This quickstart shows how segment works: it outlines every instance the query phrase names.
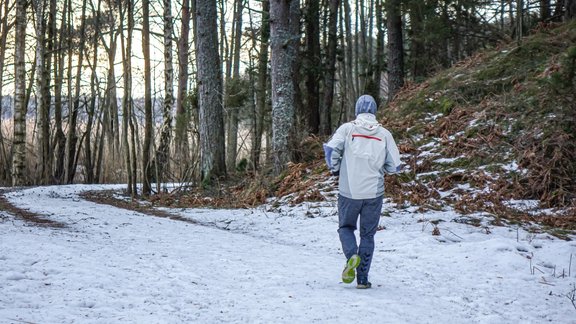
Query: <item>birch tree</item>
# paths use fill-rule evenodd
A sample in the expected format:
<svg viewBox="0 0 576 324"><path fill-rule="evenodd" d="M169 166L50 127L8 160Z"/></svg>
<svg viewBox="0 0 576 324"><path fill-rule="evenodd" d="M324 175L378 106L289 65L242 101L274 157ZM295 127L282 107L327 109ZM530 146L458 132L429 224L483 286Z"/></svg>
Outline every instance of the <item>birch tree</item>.
<svg viewBox="0 0 576 324"><path fill-rule="evenodd" d="M27 0L16 0L15 46L15 54L14 58L15 64L15 83L14 106L14 114L13 119L14 123L13 138L12 174L12 186L21 186L26 184L27 180L25 175L26 171L26 118L27 108L25 102L26 81L25 60L25 53L26 49L25 45L26 33L26 14Z"/></svg>
<svg viewBox="0 0 576 324"><path fill-rule="evenodd" d="M196 0L196 9L197 25L195 29L196 35L196 51L199 109L199 128L201 161L200 165L201 179L204 184L210 184L214 177L226 176L223 111L222 100L222 77L219 52L218 51L218 39L216 2L211 0Z"/></svg>

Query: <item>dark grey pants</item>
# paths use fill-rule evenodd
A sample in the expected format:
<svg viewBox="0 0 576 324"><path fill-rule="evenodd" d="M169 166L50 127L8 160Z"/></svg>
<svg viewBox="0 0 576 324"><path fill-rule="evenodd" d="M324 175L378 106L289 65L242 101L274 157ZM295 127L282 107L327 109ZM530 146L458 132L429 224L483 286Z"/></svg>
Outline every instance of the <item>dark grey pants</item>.
<svg viewBox="0 0 576 324"><path fill-rule="evenodd" d="M358 281L367 280L375 245L374 242L374 236L377 230L381 213L383 200L383 196L372 199L359 199L361 200L347 198L339 195L338 199L339 227L338 231L343 251L348 260L352 255L357 254L361 257L361 262L357 270L357 277ZM359 247L354 233L357 228L358 220L360 216L360 244Z"/></svg>

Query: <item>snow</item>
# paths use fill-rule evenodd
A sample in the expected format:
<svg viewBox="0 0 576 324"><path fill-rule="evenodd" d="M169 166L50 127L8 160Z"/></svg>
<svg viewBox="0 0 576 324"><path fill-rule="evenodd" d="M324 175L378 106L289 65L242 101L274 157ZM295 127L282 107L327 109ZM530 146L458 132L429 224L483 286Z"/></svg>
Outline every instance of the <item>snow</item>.
<svg viewBox="0 0 576 324"><path fill-rule="evenodd" d="M452 158L442 158L434 160L435 163L442 164L451 164L462 158L463 157L456 157Z"/></svg>
<svg viewBox="0 0 576 324"><path fill-rule="evenodd" d="M0 210L0 323L343 323L362 321L371 323L576 323L576 309L569 297L576 289L576 243L541 234L528 233L517 227L493 227L487 219L481 219L481 226L472 226L456 220L465 216L449 211L419 213L417 206L400 209L386 201L381 224L385 229L376 234L376 249L370 277L374 289L360 290L340 282L340 273L345 263L337 236L337 210L334 202L308 203L293 207L287 205L238 210L196 209L162 209L195 220L198 224L156 217L86 201L77 195L84 190L117 189L123 186L73 186L39 187L13 191L4 195L14 204L67 224L65 228L47 228L25 223ZM436 226L441 235L431 235Z"/></svg>

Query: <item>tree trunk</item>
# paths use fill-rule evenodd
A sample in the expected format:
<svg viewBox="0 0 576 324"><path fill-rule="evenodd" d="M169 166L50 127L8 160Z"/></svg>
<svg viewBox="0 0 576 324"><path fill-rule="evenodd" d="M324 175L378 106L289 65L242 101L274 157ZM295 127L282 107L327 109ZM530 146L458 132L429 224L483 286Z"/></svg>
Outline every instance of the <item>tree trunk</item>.
<svg viewBox="0 0 576 324"><path fill-rule="evenodd" d="M565 0L565 12L564 17L565 21L569 21L575 19L576 17L576 0Z"/></svg>
<svg viewBox="0 0 576 324"><path fill-rule="evenodd" d="M78 54L78 60L76 68L75 77L75 87L73 111L72 114L74 115L73 120L74 129L76 128L77 118L79 113L80 105L81 79L83 62L84 58L85 41L86 21L86 12L87 0L83 1L81 20L79 45ZM72 184L76 169L78 158L79 153L76 153L75 144L74 147L74 152L70 156L73 160L71 158L72 165L69 164L71 172L67 182ZM80 152L81 146L80 144L77 151ZM68 67L72 70L72 64ZM70 78L68 82L73 82ZM73 23L70 19L69 24ZM70 9L72 8L70 3ZM74 139L74 144L76 141Z"/></svg>
<svg viewBox="0 0 576 324"><path fill-rule="evenodd" d="M151 177L150 158L152 146L152 129L153 125L152 120L152 104L151 81L151 69L150 46L149 5L149 0L143 0L142 3L143 13L142 42L144 61L144 110L145 114L144 137L144 141L142 151L142 185L143 183L142 194L146 196L151 195Z"/></svg>
<svg viewBox="0 0 576 324"><path fill-rule="evenodd" d="M551 1L549 0L541 0L539 1L540 5L540 19L543 21L550 19L551 13L550 15L551 9Z"/></svg>
<svg viewBox="0 0 576 324"><path fill-rule="evenodd" d="M188 91L188 70L189 48L190 18L190 0L183 0L182 8L181 31L177 46L178 50L178 64L179 68L178 73L178 92L176 102L176 116L175 139L176 154L178 155L180 162L186 164L189 157L188 146L188 135L187 131L190 120L190 116L184 105L184 100Z"/></svg>
<svg viewBox="0 0 576 324"><path fill-rule="evenodd" d="M381 79L382 73L384 70L385 41L384 43L385 34L383 2L380 0L376 0L376 26L377 32L375 60L373 76L373 85L372 94L375 99L378 106L381 102Z"/></svg>
<svg viewBox="0 0 576 324"><path fill-rule="evenodd" d="M96 88L98 60L98 49L99 31L95 30L92 36L93 44L92 43L93 50L93 54L91 67L90 90L90 102L86 108L87 114L87 123L85 136L86 142L84 149L84 164L86 176L85 182L90 184L96 182L95 166L92 149L93 145L92 140L92 135L96 105L97 92ZM98 9L91 13L95 20L95 25L99 25L100 19L100 15L101 1L98 1Z"/></svg>
<svg viewBox="0 0 576 324"><path fill-rule="evenodd" d="M271 38L271 69L272 91L272 127L273 131L272 140L273 160L274 173L278 175L287 168L287 164L291 161L292 151L290 144L290 138L293 134L296 90L293 81L293 61L297 54L296 50L296 45L299 40L299 35L293 35L291 31L292 18L290 9L294 1L298 2L298 0L272 0L270 8Z"/></svg>
<svg viewBox="0 0 576 324"><path fill-rule="evenodd" d="M2 109L3 99L3 84L4 66L6 50L6 46L8 33L11 28L12 24L8 25L8 17L11 9L8 5L10 1L4 0L0 2L0 119L3 115ZM0 176L0 183L7 179L10 172L10 165L4 144L3 132L0 129L0 169L2 176Z"/></svg>
<svg viewBox="0 0 576 324"><path fill-rule="evenodd" d="M173 86L174 73L173 72L172 37L173 29L171 7L171 0L164 0L164 79L165 83L164 87L165 93L163 115L163 124L160 139L160 143L155 157L157 192L160 192L160 186L165 180L165 175L169 166L169 160L172 120L172 109L174 101Z"/></svg>
<svg viewBox="0 0 576 324"><path fill-rule="evenodd" d="M523 31L524 22L523 11L523 0L516 0L516 40L518 44L521 44L523 36L524 36Z"/></svg>
<svg viewBox="0 0 576 324"><path fill-rule="evenodd" d="M132 38L134 24L134 12L132 0L126 1L126 11L122 11L127 13L121 17L121 29L124 30L124 20L127 19L127 37L124 36L124 32L121 32L121 41L123 68L124 91L122 107L123 107L122 130L122 143L124 159L126 167L127 193L133 196L137 194L136 187L136 170L132 168L136 168L135 156L132 155L133 143L134 133L133 128L129 127L133 113L132 108Z"/></svg>
<svg viewBox="0 0 576 324"><path fill-rule="evenodd" d="M309 1L307 4L305 17L306 31L306 53L304 61L305 72L306 100L306 105L304 109L304 114L306 125L306 133L318 134L320 127L320 96L321 64L320 41L320 21L319 17L320 9L319 1Z"/></svg>
<svg viewBox="0 0 576 324"><path fill-rule="evenodd" d="M260 166L261 151L262 143L262 138L264 127L264 117L267 111L267 98L266 93L268 82L268 68L270 25L269 16L270 4L269 0L262 0L262 13L260 39L260 49L258 59L258 76L256 94L256 111L254 133L252 147L252 161L254 170L258 170Z"/></svg>
<svg viewBox="0 0 576 324"><path fill-rule="evenodd" d="M67 184L72 183L75 175L74 161L76 160L76 147L78 139L77 132L77 121L78 111L73 108L72 85L72 51L73 47L72 42L72 27L71 13L72 9L71 4L72 4L71 0L66 0L69 9L65 16L67 20L65 26L67 33L67 44L66 42L68 60L67 65L67 82L68 87L67 92L67 104L69 113L68 116L68 132L66 142L65 167L65 173L64 180Z"/></svg>
<svg viewBox="0 0 576 324"><path fill-rule="evenodd" d="M221 56L220 62L222 63L221 69L226 76L230 76L231 67L231 63L229 47L229 43L227 39L228 35L227 28L225 13L227 13L227 6L229 1L216 1L218 6L220 4L219 12L222 14L216 16L221 20L216 24L220 29L218 43L220 47L219 52ZM200 2L196 1L197 5Z"/></svg>
<svg viewBox="0 0 576 324"><path fill-rule="evenodd" d="M66 19L66 15L68 10L67 6L68 2L64 1L61 24L57 48L60 50L54 51L54 60L55 64L54 75L54 107L55 135L54 144L55 160L54 177L57 183L60 184L64 182L66 153L66 136L63 130L62 97L62 90L64 75L64 52L62 49L64 46ZM55 16L56 10L56 0L51 0L51 11Z"/></svg>
<svg viewBox="0 0 576 324"><path fill-rule="evenodd" d="M36 50L36 101L36 116L38 125L37 142L37 167L35 177L37 178L35 182L42 184L47 184L49 180L51 168L50 163L50 133L49 106L50 102L49 93L49 66L47 66L46 44L46 24L45 13L46 3L42 0L34 0L32 3L35 14Z"/></svg>
<svg viewBox="0 0 576 324"><path fill-rule="evenodd" d="M44 70L46 80L45 84L44 95L46 107L50 107L52 102L50 93L51 85L50 86L51 78L51 71L56 69L56 55L51 54L57 51L55 46L57 30L56 25L57 21L56 12L56 0L50 0L48 15L47 33L45 60L45 64L46 68ZM50 140L50 127L51 123L50 116L50 109L48 109L47 119L48 123L47 132L47 139L45 145L47 151L49 152L47 158L47 174L46 178L48 183L54 183L53 172L54 158L55 160L54 151L54 147Z"/></svg>
<svg viewBox="0 0 576 324"><path fill-rule="evenodd" d="M364 8L365 7L364 0L357 0L357 7L358 17L357 26L360 26L359 34L357 34L357 50L356 57L358 76L358 81L359 85L358 88L361 94L367 93L366 92L368 77L371 77L370 68L370 62L367 43L368 43L367 38L366 22Z"/></svg>
<svg viewBox="0 0 576 324"><path fill-rule="evenodd" d="M209 185L215 177L226 176L225 153L224 140L225 142L222 99L222 78L220 60L218 49L218 37L216 3L210 0L196 0L196 9L197 24L196 33L196 44L199 111L199 120L200 150L201 157L200 172L201 179L204 185Z"/></svg>
<svg viewBox="0 0 576 324"><path fill-rule="evenodd" d="M227 91L226 96L238 96L245 89L240 89L239 85L240 79L240 57L242 33L243 2L244 0L236 0L235 11L235 26L233 36L232 71L232 84L227 84ZM227 107L228 111L228 127L227 131L226 164L229 171L234 171L236 166L238 139L238 116L240 107L237 104L231 107ZM227 100L230 102L239 103L237 100Z"/></svg>
<svg viewBox="0 0 576 324"><path fill-rule="evenodd" d="M106 103L104 109L106 110L105 119L106 127L103 128L106 132L107 151L110 164L116 164L119 148L119 123L118 112L117 91L115 69L115 62L117 47L118 29L114 26L109 26L115 30L110 32L110 41L107 55L108 59L107 89L106 92ZM117 9L111 7L110 12L111 17Z"/></svg>
<svg viewBox="0 0 576 324"><path fill-rule="evenodd" d="M331 115L333 106L334 96L335 73L336 69L337 47L337 33L338 13L338 9L340 5L340 0L330 0L329 7L328 36L327 57L326 68L324 78L324 101L320 108L320 124L319 133L322 135L330 135L332 132L332 120Z"/></svg>
<svg viewBox="0 0 576 324"><path fill-rule="evenodd" d="M345 96L348 102L345 118L347 120L353 119L354 115L354 103L357 97L359 96L355 81L357 78L354 74L354 61L353 56L354 43L352 34L351 17L351 10L349 0L343 0L344 10L344 24L345 28L346 50L345 60L346 68L346 72L345 79L347 91Z"/></svg>
<svg viewBox="0 0 576 324"><path fill-rule="evenodd" d="M17 0L16 5L16 16L15 53L14 59L15 65L15 84L14 107L13 153L12 160L12 186L21 186L26 184L27 180L25 175L26 171L26 118L27 108L25 104L26 77L25 64L25 53L26 49L25 45L26 31L26 12L27 0Z"/></svg>
<svg viewBox="0 0 576 324"><path fill-rule="evenodd" d="M388 37L388 47L389 53L388 64L389 78L388 101L392 101L397 93L404 85L404 56L402 30L401 0L386 0L387 9L388 15L387 19Z"/></svg>

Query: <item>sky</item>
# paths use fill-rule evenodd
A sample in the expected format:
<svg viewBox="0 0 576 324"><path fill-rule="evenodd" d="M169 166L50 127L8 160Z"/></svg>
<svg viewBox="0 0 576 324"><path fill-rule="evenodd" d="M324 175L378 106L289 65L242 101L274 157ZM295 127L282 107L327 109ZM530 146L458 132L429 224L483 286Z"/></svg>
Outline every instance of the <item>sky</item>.
<svg viewBox="0 0 576 324"><path fill-rule="evenodd" d="M118 185L71 185L16 189L4 194L12 204L66 224L65 228L47 228L25 223L0 209L0 323L354 323L576 323L576 306L570 297L576 290L576 242L557 239L545 233L529 233L515 226L493 226L489 217L481 215L461 215L451 210L418 212L418 206L397 206L385 199L370 277L373 289L357 290L354 284L343 284L340 278L345 262L337 235L337 213L335 200L292 206L286 198L252 209L161 209L191 221L165 219L86 201L78 195L85 190L121 189ZM471 216L481 221L481 227L465 224ZM436 222L441 235L431 235Z"/></svg>

